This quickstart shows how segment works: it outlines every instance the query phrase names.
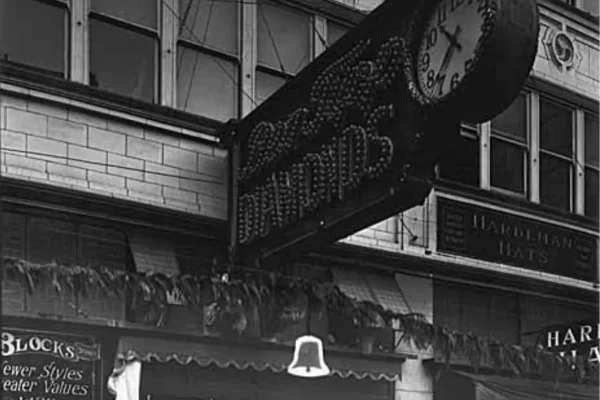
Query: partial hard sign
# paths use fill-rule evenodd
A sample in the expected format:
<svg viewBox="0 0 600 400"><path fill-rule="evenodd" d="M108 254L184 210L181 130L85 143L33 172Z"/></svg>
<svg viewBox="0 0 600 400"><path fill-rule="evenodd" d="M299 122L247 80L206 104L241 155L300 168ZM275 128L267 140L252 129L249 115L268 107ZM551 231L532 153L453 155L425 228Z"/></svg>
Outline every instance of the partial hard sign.
<svg viewBox="0 0 600 400"><path fill-rule="evenodd" d="M505 263L524 268L590 281L598 281L597 237L584 233L531 219L438 197L437 226L437 249L441 252L450 253L493 262Z"/></svg>
<svg viewBox="0 0 600 400"><path fill-rule="evenodd" d="M232 197L236 201L232 227L240 255L246 262L287 248L300 249L332 242L422 202L430 190L434 166L445 143L456 138L461 119L491 118L504 109L517 94L531 67L536 49L538 16L535 0L454 0L402 1L388 0L360 24L242 121L238 126L232 150L235 159L230 182L236 183ZM447 8L447 18L440 24L437 14ZM506 64L507 56L511 66L505 72L494 66ZM519 54L523 59L513 60L513 54ZM492 84L494 90L480 90ZM469 69L461 70L470 59ZM508 26L519 28L509 32Z"/></svg>
<svg viewBox="0 0 600 400"><path fill-rule="evenodd" d="M599 343L600 337L599 322L590 320L588 321L579 321L565 324L555 325L543 330L538 339L538 344L550 350L557 351L563 356L568 355L574 357L582 356L591 362L597 365L600 361Z"/></svg>
<svg viewBox="0 0 600 400"><path fill-rule="evenodd" d="M100 345L87 337L60 334L56 333L6 328L2 328L2 398L8 400L72 400L93 399L96 367L100 358Z"/></svg>

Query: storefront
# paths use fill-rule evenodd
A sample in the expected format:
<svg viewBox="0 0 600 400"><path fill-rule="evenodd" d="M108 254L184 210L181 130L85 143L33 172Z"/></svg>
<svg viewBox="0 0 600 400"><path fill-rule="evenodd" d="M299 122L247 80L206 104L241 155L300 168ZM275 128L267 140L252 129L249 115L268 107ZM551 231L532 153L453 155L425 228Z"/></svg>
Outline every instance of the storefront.
<svg viewBox="0 0 600 400"><path fill-rule="evenodd" d="M279 399L285 397L291 399L309 398L320 399L342 398L347 399L394 399L395 383L401 379L401 366L406 357L398 355L365 355L360 352L325 349L325 361L332 372L328 377L309 379L295 377L287 374L286 370L292 359L294 348L290 346L256 341L244 343L205 338L194 341L125 336L120 339L117 358L127 361L126 366L115 373L115 382L110 384L125 390L135 386L141 399L183 399L187 398L214 399ZM124 379L129 380L129 385L118 381ZM128 369L138 369L132 375Z"/></svg>
<svg viewBox="0 0 600 400"><path fill-rule="evenodd" d="M102 328L93 329L80 325L71 325L48 321L44 323L30 319L17 319L5 316L2 329L2 398L9 400L100 400L105 397L104 382L109 370L109 360L114 356L114 346Z"/></svg>

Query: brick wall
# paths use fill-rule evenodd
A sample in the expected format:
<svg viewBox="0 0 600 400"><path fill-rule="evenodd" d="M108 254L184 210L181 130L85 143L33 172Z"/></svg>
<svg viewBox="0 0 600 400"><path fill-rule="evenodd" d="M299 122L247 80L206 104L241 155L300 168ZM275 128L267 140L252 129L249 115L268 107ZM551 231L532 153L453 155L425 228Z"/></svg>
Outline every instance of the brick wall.
<svg viewBox="0 0 600 400"><path fill-rule="evenodd" d="M130 120L116 118L106 110L85 111L84 105L57 98L27 90L18 96L7 91L2 92L0 111L1 174L5 176L41 182L51 185L66 187L76 190L95 193L193 213L224 220L226 213L226 152L205 141L182 134L182 129L169 126L157 126L149 121L140 119ZM0 89L9 87L3 83Z"/></svg>

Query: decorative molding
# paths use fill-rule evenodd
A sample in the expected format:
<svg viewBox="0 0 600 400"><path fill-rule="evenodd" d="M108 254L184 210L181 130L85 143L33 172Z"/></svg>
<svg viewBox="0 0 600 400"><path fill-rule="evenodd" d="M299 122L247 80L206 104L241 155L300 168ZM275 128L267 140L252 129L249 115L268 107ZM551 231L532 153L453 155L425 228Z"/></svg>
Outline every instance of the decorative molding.
<svg viewBox="0 0 600 400"><path fill-rule="evenodd" d="M582 60L582 57L578 48L576 40L566 30L566 28L563 24L563 28L559 30L553 27L548 27L542 41L555 66L562 72L577 71Z"/></svg>

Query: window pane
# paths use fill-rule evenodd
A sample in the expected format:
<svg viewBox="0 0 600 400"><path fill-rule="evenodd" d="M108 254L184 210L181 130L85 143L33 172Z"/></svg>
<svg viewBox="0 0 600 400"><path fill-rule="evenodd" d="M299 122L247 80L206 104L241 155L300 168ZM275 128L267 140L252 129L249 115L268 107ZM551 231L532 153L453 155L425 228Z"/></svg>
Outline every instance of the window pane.
<svg viewBox="0 0 600 400"><path fill-rule="evenodd" d="M541 203L566 210L570 210L571 178L571 163L562 159L544 154L541 154L540 179L540 197Z"/></svg>
<svg viewBox="0 0 600 400"><path fill-rule="evenodd" d="M593 170L589 168L585 168L585 214L593 218L598 219L599 217L599 174L597 170Z"/></svg>
<svg viewBox="0 0 600 400"><path fill-rule="evenodd" d="M66 48L65 29L66 13L63 8L31 0L0 0L0 58L53 72L64 77Z"/></svg>
<svg viewBox="0 0 600 400"><path fill-rule="evenodd" d="M149 101L154 101L155 79L155 39L93 18L90 21L90 58L91 72L90 85L95 86L123 95Z"/></svg>
<svg viewBox="0 0 600 400"><path fill-rule="evenodd" d="M182 0L179 2L180 30L180 37L192 41L234 54L238 54L238 3L234 1L206 0L207 1L189 0Z"/></svg>
<svg viewBox="0 0 600 400"><path fill-rule="evenodd" d="M525 149L519 146L500 140L492 139L491 156L491 186L519 193L525 193Z"/></svg>
<svg viewBox="0 0 600 400"><path fill-rule="evenodd" d="M348 32L348 29L332 22L328 20L327 27L327 42L328 46L331 46L345 34Z"/></svg>
<svg viewBox="0 0 600 400"><path fill-rule="evenodd" d="M543 98L540 98L540 126L541 148L550 151L566 156L571 157L572 153L572 138L573 134L572 117L572 110Z"/></svg>
<svg viewBox="0 0 600 400"><path fill-rule="evenodd" d="M77 242L74 224L63 221L44 218L33 217L29 219L27 230L27 257L29 261L43 263L55 261L60 264L67 265L71 265L76 263L76 258Z"/></svg>
<svg viewBox="0 0 600 400"><path fill-rule="evenodd" d="M211 118L224 121L237 116L237 68L234 63L182 46L178 46L177 108Z"/></svg>
<svg viewBox="0 0 600 400"><path fill-rule="evenodd" d="M260 104L281 87L285 83L285 79L280 77L258 71L256 71L256 86L255 90L256 94L256 100L257 104Z"/></svg>
<svg viewBox="0 0 600 400"><path fill-rule="evenodd" d="M92 10L101 13L106 14L131 22L155 29L157 28L157 14L158 10L156 0L91 0L91 6ZM165 12L169 12L168 8L165 7Z"/></svg>
<svg viewBox="0 0 600 400"><path fill-rule="evenodd" d="M527 110L526 105L526 99L525 95L521 94L517 98L508 108L494 119L492 121L492 128L494 132L503 136L513 138L525 142L527 133L526 122L527 121L526 114Z"/></svg>
<svg viewBox="0 0 600 400"><path fill-rule="evenodd" d="M258 29L257 45L258 49L258 62L275 69L280 70L283 63L284 72L294 74L298 72L311 61L310 41L310 17L306 14L286 7L282 7L266 2L259 2L257 11Z"/></svg>
<svg viewBox="0 0 600 400"><path fill-rule="evenodd" d="M479 186L479 142L474 138L460 135L459 140L450 141L452 144L448 151L444 152L440 161L440 177L446 179L474 186Z"/></svg>
<svg viewBox="0 0 600 400"><path fill-rule="evenodd" d="M80 263L85 266L100 266L117 269L125 269L127 253L127 246L125 236L118 231L103 228L83 225L80 230Z"/></svg>
<svg viewBox="0 0 600 400"><path fill-rule="evenodd" d="M598 117L590 114L585 113L585 163L592 166L599 167L599 123Z"/></svg>
<svg viewBox="0 0 600 400"><path fill-rule="evenodd" d="M600 2L597 0L582 0L581 4L581 8L591 14L595 16L599 15Z"/></svg>
<svg viewBox="0 0 600 400"><path fill-rule="evenodd" d="M25 220L23 216L15 213L3 212L0 215L0 230L1 246L0 248L2 256L23 257L23 251L25 227Z"/></svg>

